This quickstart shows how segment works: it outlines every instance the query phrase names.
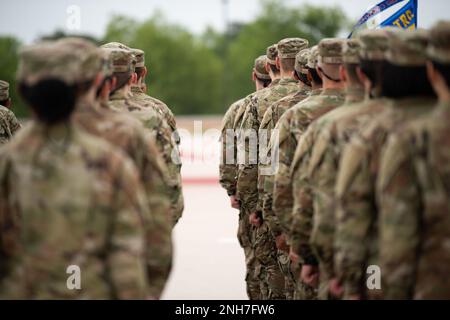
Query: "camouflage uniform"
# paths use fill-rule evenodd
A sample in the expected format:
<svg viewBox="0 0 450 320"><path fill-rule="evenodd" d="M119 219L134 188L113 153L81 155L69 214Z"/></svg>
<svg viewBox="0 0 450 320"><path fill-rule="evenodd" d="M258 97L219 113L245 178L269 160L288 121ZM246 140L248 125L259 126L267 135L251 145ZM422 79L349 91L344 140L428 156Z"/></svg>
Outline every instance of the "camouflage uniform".
<svg viewBox="0 0 450 320"><path fill-rule="evenodd" d="M165 124L165 126L170 128L173 148L171 149L171 153L176 152L178 158L179 154L180 137L178 133L175 118L172 112L166 104L159 100L144 93L141 85L137 84L133 84L131 88L132 94L130 100L145 108L153 109ZM178 185L172 186L173 192L174 193L173 198L174 203L173 207L174 213L174 219L175 223L181 219L184 208L184 198L182 193L181 174L181 165L175 166L171 163L172 161L167 163L167 167L171 169L172 179L174 181L178 181ZM141 68L145 67L145 55L144 51L137 49L130 49L135 56L136 62L135 68Z"/></svg>
<svg viewBox="0 0 450 320"><path fill-rule="evenodd" d="M385 111L367 123L364 123L343 150L340 161L340 167L336 184L337 212L338 225L337 234L337 245L339 253L335 254L339 276L344 282L344 295L360 295L375 299L381 297L380 290L367 290L366 284L366 268L370 265L378 265L378 207L375 200L375 183L379 174L380 156L388 136L407 121L426 114L435 103L433 98L424 98L406 97L385 102ZM391 59L391 55L397 51L401 52L402 59L421 60L423 66L425 61L423 57L428 37L421 32L411 31L388 32L389 47L386 58L393 64L397 64L396 59ZM399 40L404 36L405 40Z"/></svg>
<svg viewBox="0 0 450 320"><path fill-rule="evenodd" d="M288 234L290 223L284 222L290 220L292 209L292 190L290 176L290 166L292 162L295 150L299 139L310 123L318 116L324 112L328 111L328 108L321 112L322 108L318 108L317 116L314 112L309 112L309 107L302 108L310 104L316 106L315 101L321 101L319 96L322 92L321 88L310 91L309 97L287 110L280 118L275 127L278 131L279 136L278 147L278 165L274 179L273 194L273 202L271 205L268 200L264 205L266 212L269 213L271 209L274 214L270 214L265 218L268 222L274 236L278 236L283 233ZM317 62L317 45L311 49L308 59L307 66L315 69Z"/></svg>
<svg viewBox="0 0 450 320"><path fill-rule="evenodd" d="M155 215L167 220L168 225L172 217L168 215L170 208L166 174L167 170L155 145L153 139L146 137L141 123L133 118L127 115L120 114L111 110L107 104L94 103L90 103L81 100L77 104L76 108L72 116L73 121L89 133L101 137L115 146L123 150L133 161L137 168L149 202L151 212ZM78 38L64 38L57 43L70 47L74 51L94 50L91 43L82 40ZM101 49L101 58L106 62L98 65L98 73L103 73L103 76L108 77L114 73L114 68L112 58L107 51Z"/></svg>
<svg viewBox="0 0 450 320"><path fill-rule="evenodd" d="M13 113L13 112L4 106L0 105L0 146L10 140L16 131L20 129L21 125L20 124ZM5 101L9 99L9 83L0 79L0 101Z"/></svg>
<svg viewBox="0 0 450 320"><path fill-rule="evenodd" d="M152 138L161 154L166 165L169 189L173 219L173 224L176 224L184 208L184 204L181 186L181 177L180 173L181 163L177 146L172 136L171 129L158 113L157 111L151 108L147 108L132 101L132 94L123 90L118 90L110 96L109 107L114 111L128 114L141 122L145 129L147 136ZM104 48L104 50L109 50L114 66L115 72L130 72L134 69L132 65L133 57L132 52L122 49L112 49Z"/></svg>
<svg viewBox="0 0 450 320"><path fill-rule="evenodd" d="M32 121L14 137L0 152L0 254L2 258L0 264L1 275L0 296L4 298L37 299L118 299L143 298L149 295L159 297L165 283L160 281L161 270L170 269L171 253L170 232L160 218L151 214L134 164L113 146L82 131L68 121L50 125ZM69 85L86 82L92 74L88 71L99 61L95 57L98 52L87 50L82 54L60 44L47 43L25 48L21 53L18 80L31 85L45 79L59 79ZM68 277L66 270L71 264L80 267L81 290L70 290L67 285Z"/></svg>
<svg viewBox="0 0 450 320"><path fill-rule="evenodd" d="M242 129L253 129L257 134L259 142L259 152L261 152L260 148L263 137L260 133L267 128L271 121L264 115L271 115L271 111L268 111L273 103L294 92L298 91L298 82L291 78L283 78L278 81L274 81L271 86L260 94L255 95L246 109L243 121ZM277 251L274 239L267 224L263 221L262 226L258 228L255 246L256 256L261 265L261 277L268 287L270 291L269 298L285 299L285 289L284 278L278 265ZM259 171L263 166L260 160L260 164L240 165L237 184L238 196L245 206L249 213L262 213L262 200L259 191L263 191L263 180ZM307 40L296 38L288 38L280 41L277 45L277 54L281 59L292 58L302 49L307 46ZM267 147L271 133L266 132L266 138L264 142ZM270 46L267 53L269 59L272 53ZM274 56L268 61L273 63ZM253 176L255 180L248 179Z"/></svg>
<svg viewBox="0 0 450 320"><path fill-rule="evenodd" d="M313 226L309 242L317 257L320 265L320 277L321 287L328 286L327 280L334 278L333 255L334 217L334 188L337 169L337 165L340 149L345 141L346 136L335 135L334 126L339 119L346 114L360 107L360 103L364 98L364 90L361 83L360 87L347 85L345 103L319 118L310 125L304 136L310 145L307 147L310 157L307 164L303 163L301 165L307 178L308 186L311 191L313 214ZM343 64L355 64L358 58L359 43L355 40L348 40L343 47Z"/></svg>
<svg viewBox="0 0 450 320"><path fill-rule="evenodd" d="M313 229L313 220L315 208L313 205L313 195L310 177L308 173L312 150L316 141L314 126L310 125L300 139L294 155L294 159L292 163L291 172L293 184L293 189L294 203L292 213L292 222L290 239L293 251L299 254L301 264L314 265L318 263L317 259L317 255L313 253L309 240ZM319 64L333 64L338 65L342 63L342 51L343 41L338 39L324 39L318 44L319 54ZM311 108L315 111L319 108L327 109L330 111L340 106L344 103L345 93L343 89L329 89L325 88L321 95L321 101L315 101L316 105ZM328 281L325 270L320 269L320 277L319 298L325 298L326 294L323 289L326 285Z"/></svg>
<svg viewBox="0 0 450 320"><path fill-rule="evenodd" d="M268 137L271 137L266 155L268 159L271 158L272 132L280 118L287 110L309 96L311 88L301 82L297 82L297 90L291 93L270 105L264 115L260 126L260 130L265 130ZM268 231L271 231L270 226L270 222L274 214L271 208L274 176L275 172L271 172L276 166L276 161L274 157L267 165L260 163L260 168L258 178L258 208L261 209L264 220L267 219ZM285 58L291 58L295 56L295 70L300 73L304 70L309 55L308 42L306 39L295 38L282 41L278 44L279 55ZM296 286L295 283L295 277L292 273L290 261L287 253L281 250L277 250L278 262L280 268L285 278L285 289L286 297L289 301L293 299ZM268 238L273 238L272 232L269 233ZM263 170L268 170L267 174L261 172Z"/></svg>
<svg viewBox="0 0 450 320"><path fill-rule="evenodd" d="M222 123L221 137L222 157L219 169L220 177L220 183L227 192L228 196L232 196L236 194L237 165L237 146L236 131L239 127L244 113L246 104L250 101L252 94L232 104L224 116ZM251 300L261 299L261 291L259 281L254 275L255 271L255 260L254 251L252 246L253 228L249 223L248 218L244 220L244 213L241 207L239 214L238 240L241 246L244 250L246 261L247 273L246 271L247 294ZM256 58L253 71L259 79L270 80L270 76L265 69L266 55Z"/></svg>
<svg viewBox="0 0 450 320"><path fill-rule="evenodd" d="M448 121L450 117L450 103L442 102L431 115L408 124L406 128L390 136L384 151L380 165L379 179L377 183L377 198L380 210L380 264L382 273L384 297L388 299L450 299L450 277L449 270L450 252L448 246L450 234L449 177L449 163L450 147L449 143L450 129ZM440 22L431 29L429 51L429 58L443 65L450 65L450 22Z"/></svg>
<svg viewBox="0 0 450 320"><path fill-rule="evenodd" d="M177 129L175 117L169 107L163 102L157 99L146 94L143 89L141 85L135 83L132 87L132 99L139 104L143 105L143 106L152 108L162 115L163 118L170 127L172 131L176 135L175 139L179 145L179 138L177 132L176 134ZM131 49L136 59L136 68L145 68L145 52L139 49Z"/></svg>
<svg viewBox="0 0 450 320"><path fill-rule="evenodd" d="M253 148L257 146L250 143L249 138L257 138L257 134L259 127L259 122L264 114L260 114L257 122L251 124L255 119L249 117L249 108L255 108L255 103L259 98L268 94L272 88L279 84L280 79L272 79L271 84L267 87L256 92L248 96L242 108L238 112L238 116L235 121L235 127L237 131L237 155L238 165L236 179L236 197L240 202L243 225L247 226L253 254L255 255L253 278L258 279L260 288L260 299L277 298L281 298L283 294L282 290L278 290L269 294L266 278L268 277L264 269L261 265L260 260L255 257L261 254L261 250L257 252L258 243L264 242L264 233L261 232L257 233L257 228L249 223L249 217L252 212L256 212L255 208L257 203L257 193L250 196L249 190L255 191L257 187L257 157ZM267 63L275 64L275 59L278 54L275 44L267 49ZM278 282L282 282L281 273L278 278ZM250 136L247 135L249 130L253 131Z"/></svg>

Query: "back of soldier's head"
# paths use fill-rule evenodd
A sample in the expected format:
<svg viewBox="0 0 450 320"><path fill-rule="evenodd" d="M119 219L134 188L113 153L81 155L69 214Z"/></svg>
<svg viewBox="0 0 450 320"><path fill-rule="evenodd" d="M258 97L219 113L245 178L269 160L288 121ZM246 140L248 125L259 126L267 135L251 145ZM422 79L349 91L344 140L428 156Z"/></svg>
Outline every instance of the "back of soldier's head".
<svg viewBox="0 0 450 320"><path fill-rule="evenodd" d="M306 66L308 70L308 76L310 77L312 84L316 85L317 86L321 86L322 84L322 80L319 75L317 71L318 63L318 58L319 56L318 45L314 46L310 49L310 52Z"/></svg>
<svg viewBox="0 0 450 320"><path fill-rule="evenodd" d="M426 51L429 40L429 33L422 29L410 31L412 30L392 29L388 31L388 37L389 47L386 54L386 62L383 74L382 87L382 95L391 98L397 99L414 96L434 96L434 92L428 80L426 69L427 56Z"/></svg>
<svg viewBox="0 0 450 320"><path fill-rule="evenodd" d="M310 48L305 48L307 49L303 49L298 52L295 58L295 66L294 66L296 77L304 84L310 86L311 84L307 77L309 72L307 67L308 59L310 55Z"/></svg>
<svg viewBox="0 0 450 320"><path fill-rule="evenodd" d="M386 57L386 53L389 46L388 41L388 30L384 29L377 29L375 30L367 30L363 31L358 35L358 39L361 45L359 52L360 63L359 66L361 70L370 81L373 88L378 88L382 81L382 74Z"/></svg>
<svg viewBox="0 0 450 320"><path fill-rule="evenodd" d="M450 21L441 21L434 25L430 31L430 39L429 44L427 50L427 54L433 65L437 70L444 78L446 82L448 88L450 88Z"/></svg>
<svg viewBox="0 0 450 320"><path fill-rule="evenodd" d="M0 105L7 107L9 107L10 102L9 91L9 87L10 87L8 82L1 80L0 81Z"/></svg>
<svg viewBox="0 0 450 320"><path fill-rule="evenodd" d="M358 39L350 39L345 41L343 48L342 47L343 65L345 70L347 86L358 86L362 85L357 73L357 68L360 62L360 53L361 45Z"/></svg>
<svg viewBox="0 0 450 320"><path fill-rule="evenodd" d="M277 66L276 64L276 60L278 56L278 51L277 46L278 45L274 44L270 46L269 46L266 51L267 63L271 72L275 75L279 75L280 71Z"/></svg>
<svg viewBox="0 0 450 320"><path fill-rule="evenodd" d="M344 44L344 40L340 39L332 38L328 38L320 41L318 45L318 69L322 72L323 76L329 80L336 82L340 82L339 69L343 62L342 57L342 49Z"/></svg>
<svg viewBox="0 0 450 320"><path fill-rule="evenodd" d="M267 87L271 83L271 79L270 76L265 67L267 61L267 57L266 55L262 55L255 59L254 65L253 72L256 78L256 81L259 81L263 87Z"/></svg>
<svg viewBox="0 0 450 320"><path fill-rule="evenodd" d="M52 42L46 42L26 47L20 51L19 66L17 74L17 78L19 85L19 91L25 100L32 109L39 120L47 124L52 124L64 121L69 117L73 110L78 97L78 89L80 84L88 80L90 75L83 70L89 66L95 65L99 62L94 57L98 52L95 46L78 51L60 41Z"/></svg>
<svg viewBox="0 0 450 320"><path fill-rule="evenodd" d="M277 43L278 56L280 63L280 69L285 72L295 72L295 59L297 54L302 50L308 48L309 43L308 40L300 38L286 38L281 40Z"/></svg>
<svg viewBox="0 0 450 320"><path fill-rule="evenodd" d="M102 48L104 54L109 61L112 67L112 75L117 79L116 85L113 91L116 91L121 89L130 83L130 82L135 70L136 60L131 50L122 49L118 48Z"/></svg>

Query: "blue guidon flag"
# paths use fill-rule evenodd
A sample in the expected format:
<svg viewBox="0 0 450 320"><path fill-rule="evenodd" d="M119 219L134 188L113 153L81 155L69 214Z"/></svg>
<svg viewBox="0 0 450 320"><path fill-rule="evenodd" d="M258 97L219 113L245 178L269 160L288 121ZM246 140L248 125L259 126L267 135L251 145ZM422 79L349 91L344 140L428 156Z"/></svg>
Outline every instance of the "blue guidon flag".
<svg viewBox="0 0 450 320"><path fill-rule="evenodd" d="M405 29L417 29L418 13L418 0L384 0L369 9L358 22L354 27L349 37L350 38L354 36L359 32L365 29L375 29L389 26L402 28Z"/></svg>

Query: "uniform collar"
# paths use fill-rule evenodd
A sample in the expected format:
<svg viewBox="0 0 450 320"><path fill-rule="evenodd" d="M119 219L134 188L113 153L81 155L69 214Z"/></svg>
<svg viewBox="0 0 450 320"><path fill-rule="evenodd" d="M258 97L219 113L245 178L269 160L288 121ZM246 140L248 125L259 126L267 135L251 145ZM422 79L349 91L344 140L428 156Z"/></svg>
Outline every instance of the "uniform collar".
<svg viewBox="0 0 450 320"><path fill-rule="evenodd" d="M328 88L324 89L322 89L321 95L340 95L344 96L345 94L345 93L344 89Z"/></svg>
<svg viewBox="0 0 450 320"><path fill-rule="evenodd" d="M363 101L365 97L365 91L363 88L359 87L348 87L345 92L346 96L346 103L354 103Z"/></svg>

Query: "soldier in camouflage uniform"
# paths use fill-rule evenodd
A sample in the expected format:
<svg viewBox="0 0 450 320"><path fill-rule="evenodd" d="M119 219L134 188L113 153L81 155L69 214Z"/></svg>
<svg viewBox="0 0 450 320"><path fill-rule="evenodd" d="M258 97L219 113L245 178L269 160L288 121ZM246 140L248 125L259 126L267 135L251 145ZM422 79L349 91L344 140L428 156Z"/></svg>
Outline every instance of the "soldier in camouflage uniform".
<svg viewBox="0 0 450 320"><path fill-rule="evenodd" d="M163 290L160 270L170 267L171 253L171 239L164 222L148 210L147 201L134 164L117 149L108 143L84 132L71 123L70 115L78 98L78 92L92 76L100 60L98 49L74 52L72 48L53 42L47 42L22 49L18 74L20 92L33 110L35 117L0 153L0 280L0 298L38 299L123 299L152 297L157 299ZM68 285L69 266L79 266L80 288L71 289ZM95 98L95 90L91 88L89 94L93 102Z"/></svg>
<svg viewBox="0 0 450 320"><path fill-rule="evenodd" d="M450 21L437 23L431 30L428 55L432 62L428 66L429 79L439 98L439 105L430 116L409 123L406 128L400 130L390 136L381 161L377 190L380 218L380 261L384 298L391 299L450 299L450 275L449 271L450 253L448 246L450 235L450 188L449 180L450 146L449 142L450 128L448 120L450 116Z"/></svg>
<svg viewBox="0 0 450 320"><path fill-rule="evenodd" d="M252 178L257 186L257 166L254 170L254 165L258 165L254 148L257 143L257 136L258 126L248 127L249 123L247 123L249 106L260 96L266 95L269 90L280 82L280 72L276 66L276 59L278 55L276 44L267 48L266 52L267 60L266 58L265 68L271 78L271 82L269 86L257 91L246 98L243 106L239 108L235 120L234 126L237 136L237 163L238 165L236 177L236 197L240 204L242 219L247 222L242 226L248 229L247 234L249 235L252 253L255 257L254 264L253 278L258 280L260 294L258 299L268 299L269 295L269 291L265 279L265 274L262 270L261 262L256 257L257 254L261 255L261 250L256 252L257 227L250 223L250 209L253 204L248 201L246 194L242 194L242 183L250 182ZM283 294L278 290L277 294L280 298ZM241 189L239 187L239 181L240 179ZM280 273L279 281L282 281Z"/></svg>
<svg viewBox="0 0 450 320"><path fill-rule="evenodd" d="M341 156L344 148L354 134L373 119L373 117L385 111L390 101L380 96L381 89L382 69L388 44L387 32L383 29L362 31L358 36L361 47L359 51L359 58L360 62L357 71L365 87L366 98L363 103L343 106L332 121L324 128L326 135L321 143L328 143L333 147L326 152L323 157L333 169L332 173L327 173L332 180L333 188L329 193L334 192ZM336 226L329 229L335 229L334 244L332 248L327 249L334 254L334 265L335 277L330 282L330 292L335 296L342 296L346 299L360 292L360 278L363 267L356 267L359 272L355 272L355 267L352 263L351 256L354 252L346 252L346 241L351 242L352 247L359 244L353 243L352 237L347 237L345 227L345 216L340 208L340 202L334 193L333 205L336 211L330 219Z"/></svg>
<svg viewBox="0 0 450 320"><path fill-rule="evenodd" d="M222 123L221 138L222 156L219 169L220 177L220 183L225 190L230 198L231 207L240 210L239 217L238 239L241 246L244 250L247 270L246 274L247 292L249 299L254 300L260 298L260 289L259 280L254 278L254 253L251 244L251 229L248 219L243 219L243 214L239 202L236 197L237 153L237 144L235 130L235 122L238 122L243 112L246 103L251 95L247 97L239 100L232 104L224 116ZM270 85L271 79L265 67L266 63L266 55L256 58L253 70L252 78L256 86L256 92Z"/></svg>
<svg viewBox="0 0 450 320"><path fill-rule="evenodd" d="M159 114L165 124L169 126L172 136L172 140L175 144L175 149L171 152L176 152L178 157L179 151L180 137L178 133L175 118L169 107L163 102L146 94L144 88L146 88L145 83L145 78L147 74L147 69L145 66L145 52L139 49L130 49L135 57L136 61L135 70L137 77L137 81L132 84L131 91L132 93L131 100L144 107L153 109ZM172 170L173 181L178 181L178 185L170 187L174 190L174 203L173 207L174 213L174 221L177 222L181 218L184 208L184 198L182 193L181 174L181 165L175 166L167 162L167 166ZM178 179L175 178L178 174Z"/></svg>
<svg viewBox="0 0 450 320"><path fill-rule="evenodd" d="M288 110L282 115L275 128L278 132L278 155L277 168L274 179L272 199L274 199L272 204L269 198L264 201L265 218L269 225L273 236L275 237L277 248L282 251L290 251L286 239L288 233L289 223L284 223L291 217L292 206L287 203L288 198L292 200L292 191L290 179L289 169L299 137L309 124L308 117L312 122L312 118L313 113L303 113L302 109L302 105L318 99L322 89L322 81L316 71L318 54L318 47L311 48L306 66L307 76L312 86L312 90L309 96ZM314 290L297 281L297 289L294 293L294 299L309 299L314 297ZM298 263L296 262L290 265L295 278L298 271ZM280 255L279 260L286 259L284 255ZM274 149L272 140L270 148Z"/></svg>
<svg viewBox="0 0 450 320"><path fill-rule="evenodd" d="M0 79L0 146L10 140L16 131L20 129L21 125L20 124L11 110L9 110L11 104L11 100L9 96L9 83Z"/></svg>
<svg viewBox="0 0 450 320"><path fill-rule="evenodd" d="M183 210L184 206L181 185L181 177L180 173L181 163L177 146L173 138L171 129L156 110L142 106L132 100L131 86L136 76L134 72L135 58L130 50L115 48L110 43L101 47L110 51L115 69L114 76L117 80L118 85L114 88L108 104L111 109L117 112L126 113L138 120L143 124L147 134L154 139L156 145L162 156L167 168L167 181L169 188L173 218L173 224L175 225Z"/></svg>
<svg viewBox="0 0 450 320"><path fill-rule="evenodd" d="M308 165L315 138L311 135L312 130L309 125L307 131L302 134L295 152L291 170L293 185L293 191L294 203L292 213L292 222L290 240L293 253L299 255L301 266L301 278L304 283L311 286L315 286L318 278L317 257L312 251L309 241L312 230L312 221L314 213L311 185L308 175ZM305 103L302 107L303 110L314 115L326 113L338 107L344 103L345 99L344 82L340 75L340 68L342 64L342 48L345 41L338 39L323 39L318 46L319 52L318 71L323 81L323 90L319 98L309 103ZM324 298L324 293L319 289L319 298ZM327 279L323 279L320 284L324 284Z"/></svg>
<svg viewBox="0 0 450 320"><path fill-rule="evenodd" d="M86 101L88 97L84 96L79 98L74 112L72 116L73 121L89 133L100 137L121 149L131 158L136 166L149 203L149 207L153 215L162 221L166 221L165 225L166 231L170 233L171 228L170 201L167 186L166 168L153 140L146 136L141 123L130 116L112 111L106 103ZM111 85L106 83L115 72L110 50L98 49L100 58L105 62L97 65L97 75L94 70L88 70L92 77L90 81L96 88L96 93L104 89L96 86ZM67 47L72 48L73 52L88 50L95 51L95 46L91 43L79 38L64 38L58 42ZM169 268L160 271L167 276ZM162 287L166 280L161 276ZM105 95L109 95L108 91Z"/></svg>
<svg viewBox="0 0 450 320"><path fill-rule="evenodd" d="M359 42L355 40L347 40L342 47L343 64L340 68L340 77L345 86L346 92L345 103L319 118L310 125L302 138L309 142L308 151L311 155L308 164L302 164L302 170L308 170L302 174L307 176L308 186L311 190L313 213L313 225L310 242L320 265L320 277L321 287L327 287L329 280L334 277L333 260L333 248L334 216L333 205L336 164L337 153L340 147L331 136L331 125L342 115L359 104L364 99L364 90L363 85L357 75L356 67L359 62Z"/></svg>
<svg viewBox="0 0 450 320"><path fill-rule="evenodd" d="M310 91L310 87L299 79L301 78L305 81L306 76L302 76L301 71L302 67L300 60L304 63L307 58L309 51L307 47L309 43L306 39L296 38L281 40L278 45L278 54L280 59L284 59L284 64L290 64L291 74L291 78L297 80L298 89L270 105L267 109L263 117L259 130L266 133L267 137L271 137L272 132L282 114L291 107L307 97ZM274 170L276 163L271 163L276 158L272 158L272 161L267 161L267 164L259 163L258 186L258 207L262 212L263 219L271 220L272 211L267 204L271 203L272 199L272 188L273 184ZM295 289L295 281L290 268L290 261L288 256L288 252L278 249L277 252L279 266L285 278L285 291L287 300L292 300ZM270 230L270 222L264 222L264 226L267 233L266 237L269 239L274 239ZM264 156L268 159L272 157L270 143L267 152ZM276 91L272 94L271 99L277 99L278 92ZM272 252L266 252L268 256ZM264 140L263 135L259 138ZM282 75L287 74L286 70Z"/></svg>
<svg viewBox="0 0 450 320"><path fill-rule="evenodd" d="M259 199L258 185L262 184L262 180L258 180L260 176L259 167L261 163L240 165L237 183L237 192L239 199L249 214L250 221L256 227L255 244L255 255L260 264L260 278L269 290L268 299L285 299L284 278L277 263L277 251L274 240L267 224L262 221L262 199ZM255 95L247 106L242 122L241 130L252 129L259 141L257 146L261 155L262 146L261 142L263 139L267 149L270 136L266 130L265 124L271 121L263 122L265 113L273 103L289 94L298 90L298 82L293 77L296 54L307 45L306 40L298 38L288 38L280 41L277 45L277 55L275 59L275 68L280 71L279 81L273 81L271 86L265 91ZM271 47L268 47L269 68L273 71L273 59L270 59ZM252 155L252 150L246 150L247 155L244 159L249 159L253 156L259 158L257 154ZM259 134L265 131L265 137Z"/></svg>
<svg viewBox="0 0 450 320"><path fill-rule="evenodd" d="M426 60L425 52L428 41L428 33L422 30L412 31L389 30L388 39L389 48L386 54L386 62L383 69L382 87L381 95L391 100L386 103L386 110L361 127L344 148L340 161L340 166L336 186L336 194L338 202L338 232L340 253L337 259L342 260L342 267L348 268L344 280L345 291L350 290L346 295L349 299L358 299L365 298L376 299L382 296L382 291L376 288L369 290L366 284L367 267L373 265L379 265L378 256L378 217L379 209L375 200L375 185L379 172L380 156L388 136L406 122L413 119L427 114L435 104L434 94L426 78L425 64Z"/></svg>

